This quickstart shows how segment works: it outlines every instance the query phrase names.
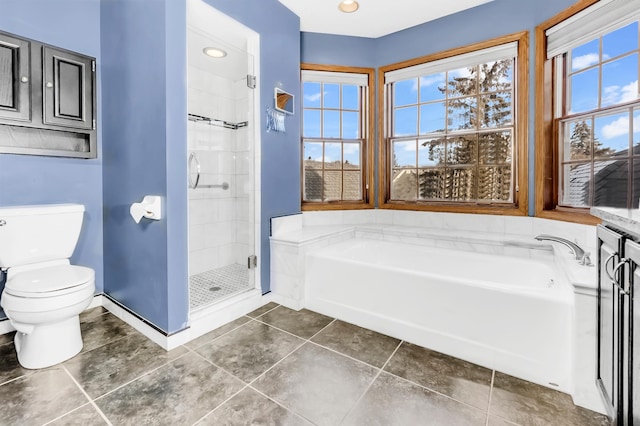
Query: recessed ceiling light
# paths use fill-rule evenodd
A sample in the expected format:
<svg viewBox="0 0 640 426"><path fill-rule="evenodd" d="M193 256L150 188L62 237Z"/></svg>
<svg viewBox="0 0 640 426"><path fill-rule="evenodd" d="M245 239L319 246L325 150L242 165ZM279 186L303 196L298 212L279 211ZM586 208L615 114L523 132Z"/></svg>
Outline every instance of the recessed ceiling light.
<svg viewBox="0 0 640 426"><path fill-rule="evenodd" d="M216 58L222 58L226 56L227 56L227 52L221 49L213 47L205 47L203 50L204 54L211 57Z"/></svg>
<svg viewBox="0 0 640 426"><path fill-rule="evenodd" d="M338 9L343 12L348 13L352 13L358 10L359 6L358 2L354 0L344 0L338 5Z"/></svg>

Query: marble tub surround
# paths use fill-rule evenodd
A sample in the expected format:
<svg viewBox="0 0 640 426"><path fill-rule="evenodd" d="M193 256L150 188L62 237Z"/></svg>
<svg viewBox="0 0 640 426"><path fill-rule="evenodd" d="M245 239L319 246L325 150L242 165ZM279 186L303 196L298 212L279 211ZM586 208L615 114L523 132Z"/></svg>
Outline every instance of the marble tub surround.
<svg viewBox="0 0 640 426"><path fill-rule="evenodd" d="M296 311L271 303L168 353L157 364L141 353L141 346L124 344L131 339L144 338L136 331L122 334L126 325L98 307L81 318L84 325L90 320L94 326L104 329L94 337L94 348L78 356L86 359L74 367L71 361L43 370L21 370L16 360L0 358L0 422L4 425L139 425L234 425L257 424L297 425L404 425L413 424L446 426L473 425L555 425L578 426L605 425L607 420L602 415L574 406L567 395L459 360L309 311ZM295 343L255 371L255 366L274 343L273 336ZM214 361L202 355L210 345L228 346L228 352ZM103 380L111 374L119 375L125 371L134 374L122 383ZM222 365L233 365L240 356L247 356L245 364L232 371ZM13 346L10 341L0 340L0 351ZM120 344L120 354L112 351L113 344Z"/></svg>
<svg viewBox="0 0 640 426"><path fill-rule="evenodd" d="M572 382L565 390L571 394L576 404L601 412L605 412L595 384L595 301L597 277L596 267L586 267L578 264L564 245L533 239L538 234L550 234L576 242L587 252L591 253L592 263L596 262L596 226L569 223L531 217L501 216L388 210L376 209L357 211L325 211L309 212L271 219L271 294L274 301L294 309L307 308L310 295L305 283L307 254L353 238L385 241L455 250L478 252L501 256L531 258L554 262L573 289L573 318L570 327L573 335L568 344L571 348L570 363ZM372 327L382 332L393 334L388 327ZM330 315L341 315L335 312L323 312Z"/></svg>

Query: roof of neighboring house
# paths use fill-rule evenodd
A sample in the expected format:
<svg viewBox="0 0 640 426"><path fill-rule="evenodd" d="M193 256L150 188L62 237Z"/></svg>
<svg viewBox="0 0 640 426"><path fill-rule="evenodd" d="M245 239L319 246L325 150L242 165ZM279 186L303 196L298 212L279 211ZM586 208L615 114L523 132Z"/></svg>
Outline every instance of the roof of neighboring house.
<svg viewBox="0 0 640 426"><path fill-rule="evenodd" d="M362 200L362 183L360 167L347 163L342 163L338 161L325 164L324 177L323 181L322 161L312 160L304 160L304 199L310 201L345 200ZM324 189L325 200L322 199Z"/></svg>

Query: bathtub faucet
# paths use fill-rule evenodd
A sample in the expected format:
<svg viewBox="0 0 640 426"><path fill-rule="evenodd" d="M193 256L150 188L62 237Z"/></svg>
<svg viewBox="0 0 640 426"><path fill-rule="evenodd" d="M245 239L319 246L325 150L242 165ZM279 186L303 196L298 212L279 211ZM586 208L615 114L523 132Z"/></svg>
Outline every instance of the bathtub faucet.
<svg viewBox="0 0 640 426"><path fill-rule="evenodd" d="M534 237L537 241L544 241L544 240L556 242L563 244L569 248L574 256L576 260L578 260L580 265L592 266L590 258L590 253L585 251L579 246L577 244L565 239L558 237L550 235L545 234L541 234Z"/></svg>

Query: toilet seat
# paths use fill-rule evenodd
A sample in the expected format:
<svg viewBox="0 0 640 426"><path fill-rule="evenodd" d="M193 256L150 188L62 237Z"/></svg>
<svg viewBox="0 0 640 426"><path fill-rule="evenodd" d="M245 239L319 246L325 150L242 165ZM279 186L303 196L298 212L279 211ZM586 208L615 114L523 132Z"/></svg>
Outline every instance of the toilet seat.
<svg viewBox="0 0 640 426"><path fill-rule="evenodd" d="M24 271L9 277L5 285L5 292L17 297L34 298L47 298L59 296L80 291L94 280L95 276L94 270L90 268L74 265L58 265L48 267Z"/></svg>

